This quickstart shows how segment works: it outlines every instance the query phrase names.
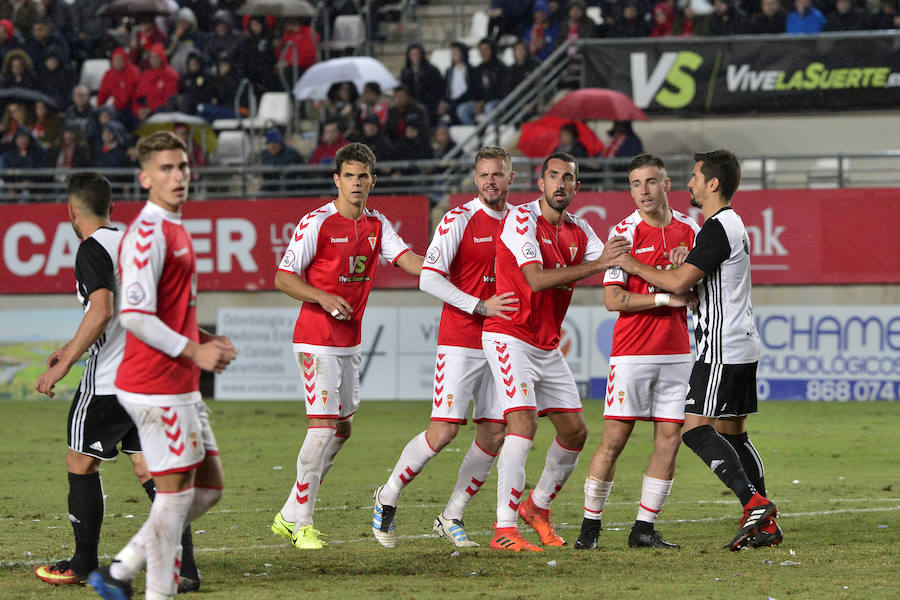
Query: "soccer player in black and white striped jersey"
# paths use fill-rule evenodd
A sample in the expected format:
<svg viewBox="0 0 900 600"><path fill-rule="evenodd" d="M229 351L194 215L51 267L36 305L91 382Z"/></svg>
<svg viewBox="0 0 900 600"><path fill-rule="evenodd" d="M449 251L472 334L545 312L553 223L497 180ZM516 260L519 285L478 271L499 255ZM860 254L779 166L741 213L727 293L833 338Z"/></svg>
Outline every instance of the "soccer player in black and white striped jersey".
<svg viewBox="0 0 900 600"><path fill-rule="evenodd" d="M746 432L746 417L757 411L756 372L762 346L755 326L751 302L750 247L748 235L741 219L731 207L731 200L740 182L740 165L734 154L726 150L694 154L695 164L689 184L692 205L701 209L706 220L695 240L695 245L679 268L665 271L642 264L626 253L612 263L656 286L679 294L694 288L700 302L694 318L698 357L691 374L686 400L683 440L736 495L744 507L739 532L726 547L734 550L779 544L784 536L775 521L776 505L766 498L763 463Z"/></svg>

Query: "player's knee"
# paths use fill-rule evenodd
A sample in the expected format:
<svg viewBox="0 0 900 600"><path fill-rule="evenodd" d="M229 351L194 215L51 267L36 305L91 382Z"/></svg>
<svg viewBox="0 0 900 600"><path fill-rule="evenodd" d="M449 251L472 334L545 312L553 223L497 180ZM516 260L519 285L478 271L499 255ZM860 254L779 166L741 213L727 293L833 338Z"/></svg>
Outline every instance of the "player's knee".
<svg viewBox="0 0 900 600"><path fill-rule="evenodd" d="M345 421L340 421L336 424L336 428L335 435L339 436L345 439L349 439L352 433L352 422L349 420Z"/></svg>
<svg viewBox="0 0 900 600"><path fill-rule="evenodd" d="M99 459L70 450L66 456L66 467L68 472L78 475L89 475L98 471Z"/></svg>
<svg viewBox="0 0 900 600"><path fill-rule="evenodd" d="M426 433L426 440L431 448L436 452L439 452L451 442L455 439L459 429L459 425L454 423L432 422L429 427Z"/></svg>
<svg viewBox="0 0 900 600"><path fill-rule="evenodd" d="M583 448L588 436L588 430L586 424L583 423L564 434L560 433L557 437L559 443L567 448L575 449L579 449Z"/></svg>

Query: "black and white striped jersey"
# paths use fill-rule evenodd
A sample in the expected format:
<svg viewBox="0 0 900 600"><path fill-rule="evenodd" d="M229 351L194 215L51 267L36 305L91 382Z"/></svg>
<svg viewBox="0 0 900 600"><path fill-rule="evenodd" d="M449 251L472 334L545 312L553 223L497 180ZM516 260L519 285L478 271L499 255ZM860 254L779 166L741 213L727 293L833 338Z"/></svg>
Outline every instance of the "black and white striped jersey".
<svg viewBox="0 0 900 600"><path fill-rule="evenodd" d="M119 322L118 314L119 274L117 261L119 245L124 233L114 228L101 227L79 245L75 263L76 289L77 296L86 313L90 304L89 297L95 291L103 288L111 290L117 296L114 302L115 314L105 330L89 349L89 355L81 382L81 389L83 397L90 397L96 395L112 395L116 393L114 384L117 370L124 350L125 332Z"/></svg>
<svg viewBox="0 0 900 600"><path fill-rule="evenodd" d="M758 361L761 353L760 339L755 326L751 300L750 245L748 234L740 217L727 206L705 221L696 237L695 245L685 261L702 270L706 274L695 289L699 299L699 307L694 317L698 361L713 364L744 364Z"/></svg>

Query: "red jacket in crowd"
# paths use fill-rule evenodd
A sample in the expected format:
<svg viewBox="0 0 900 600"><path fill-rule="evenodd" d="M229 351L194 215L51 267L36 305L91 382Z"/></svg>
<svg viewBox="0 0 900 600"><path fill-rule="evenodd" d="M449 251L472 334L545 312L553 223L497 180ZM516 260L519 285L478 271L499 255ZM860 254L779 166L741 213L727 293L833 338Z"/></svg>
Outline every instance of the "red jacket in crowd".
<svg viewBox="0 0 900 600"><path fill-rule="evenodd" d="M286 28L282 37L280 47L276 48L276 59L282 59L282 52L284 62L290 65L297 64L301 72L317 62L317 51L318 35L309 25L301 25L296 29ZM296 48L296 54L293 47L287 49L290 41Z"/></svg>
<svg viewBox="0 0 900 600"><path fill-rule="evenodd" d="M138 77L132 107L133 113L141 119L140 110L147 107L151 112L165 105L169 98L174 96L178 93L179 75L168 63L162 44L157 44L150 48L149 52L155 55L159 60L158 66L149 68L141 72Z"/></svg>
<svg viewBox="0 0 900 600"><path fill-rule="evenodd" d="M127 51L123 48L116 48L113 52L111 58L112 67L104 74L98 93L97 100L98 106L102 106L112 96L115 110L125 110L130 106L134 96L135 86L139 76L139 70L130 61ZM116 69L117 57L121 57L122 69Z"/></svg>

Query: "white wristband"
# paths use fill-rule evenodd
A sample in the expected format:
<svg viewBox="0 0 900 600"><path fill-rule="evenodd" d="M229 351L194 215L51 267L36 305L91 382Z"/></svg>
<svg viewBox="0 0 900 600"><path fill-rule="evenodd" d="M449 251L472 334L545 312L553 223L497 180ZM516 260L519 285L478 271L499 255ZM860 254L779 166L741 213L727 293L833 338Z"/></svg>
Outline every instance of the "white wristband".
<svg viewBox="0 0 900 600"><path fill-rule="evenodd" d="M670 300L670 293L656 293L654 299L656 307L665 306L669 306Z"/></svg>

